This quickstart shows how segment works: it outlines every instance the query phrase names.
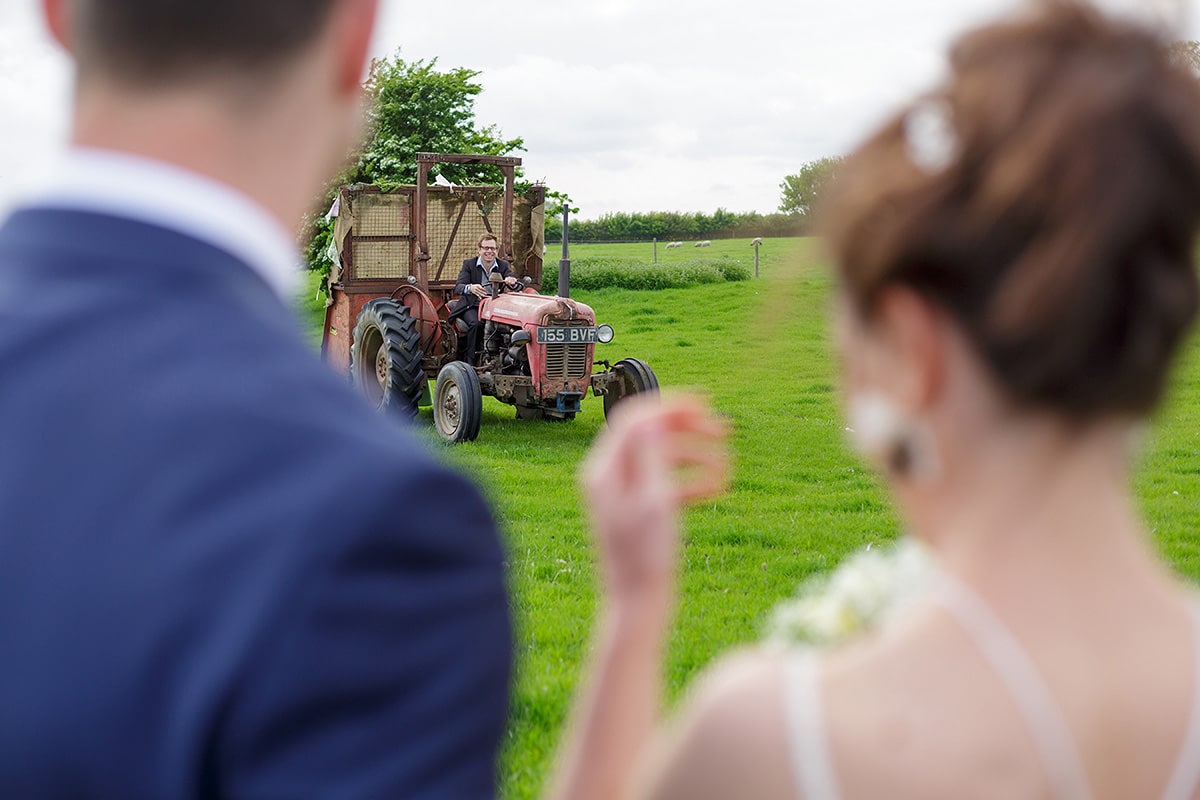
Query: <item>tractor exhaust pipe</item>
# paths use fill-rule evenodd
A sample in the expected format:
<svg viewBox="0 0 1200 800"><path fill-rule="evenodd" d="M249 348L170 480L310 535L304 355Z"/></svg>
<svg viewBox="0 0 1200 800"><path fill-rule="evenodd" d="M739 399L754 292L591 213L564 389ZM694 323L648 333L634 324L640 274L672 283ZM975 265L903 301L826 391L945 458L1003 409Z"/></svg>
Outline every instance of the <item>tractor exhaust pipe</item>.
<svg viewBox="0 0 1200 800"><path fill-rule="evenodd" d="M557 295L564 298L569 298L570 286L570 266L568 233L569 211L569 204L564 201L563 206L562 247L562 257L559 263L559 268L557 290Z"/></svg>

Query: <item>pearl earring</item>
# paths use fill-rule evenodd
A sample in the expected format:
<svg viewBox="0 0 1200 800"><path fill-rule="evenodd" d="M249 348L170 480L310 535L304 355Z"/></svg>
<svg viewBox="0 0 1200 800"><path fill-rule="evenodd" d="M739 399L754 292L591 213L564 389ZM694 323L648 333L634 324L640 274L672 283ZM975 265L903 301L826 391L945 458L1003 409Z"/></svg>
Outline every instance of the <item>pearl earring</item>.
<svg viewBox="0 0 1200 800"><path fill-rule="evenodd" d="M932 480L938 474L938 461L931 435L926 427L906 413L894 402L884 394L876 391L865 391L852 394L849 403L850 431L857 450L864 456L880 464L893 473L925 481Z"/></svg>

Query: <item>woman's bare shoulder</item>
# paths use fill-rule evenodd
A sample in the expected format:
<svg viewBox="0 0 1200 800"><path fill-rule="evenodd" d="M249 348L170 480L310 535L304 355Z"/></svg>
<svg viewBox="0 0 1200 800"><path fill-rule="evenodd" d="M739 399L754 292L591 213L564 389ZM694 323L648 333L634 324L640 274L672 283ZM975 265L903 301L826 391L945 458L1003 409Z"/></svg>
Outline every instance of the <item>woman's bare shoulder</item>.
<svg viewBox="0 0 1200 800"><path fill-rule="evenodd" d="M693 685L649 762L645 796L657 798L696 798L742 796L796 798L797 792L787 714L793 699L788 682L795 679L788 665L795 659L814 658L817 669L817 689L826 708L822 720L831 737L848 746L836 761L857 763L871 748L857 746L872 739L881 718L903 719L919 714L919 706L895 691L897 684L921 678L926 659L916 656L926 644L927 625L922 624L892 636L871 638L837 650L827 651L758 647L735 651L715 661Z"/></svg>
<svg viewBox="0 0 1200 800"><path fill-rule="evenodd" d="M931 608L883 635L828 654L821 664L821 687L826 733L845 797L963 797L962 789L983 771L990 775L987 796L1030 796L1029 784L1039 776L1022 724L1007 693L947 615Z"/></svg>
<svg viewBox="0 0 1200 800"><path fill-rule="evenodd" d="M740 796L795 798L787 746L785 713L780 699L784 690L786 654L759 648L730 652L707 669L682 701L676 717L660 739L645 773L644 796L658 798L721 798Z"/></svg>
<svg viewBox="0 0 1200 800"><path fill-rule="evenodd" d="M840 648L802 656L795 650L756 648L733 653L716 661L694 685L648 765L645 796L657 798L698 798L739 796L798 797L788 717L789 704L795 702L788 683L795 678L788 666L792 658L816 658L821 730L829 743L833 770L848 796L900 796L895 788L913 789L911 796L941 796L944 787L957 783L956 770L945 767L961 757L970 765L981 751L996 757L994 748L980 748L981 741L996 737L996 727L1019 726L1003 693L979 692L980 665L964 663L962 646L943 616L926 615L899 629ZM1007 780L1018 783L1026 779L1019 767L1029 754L1021 749L999 757L1015 769Z"/></svg>

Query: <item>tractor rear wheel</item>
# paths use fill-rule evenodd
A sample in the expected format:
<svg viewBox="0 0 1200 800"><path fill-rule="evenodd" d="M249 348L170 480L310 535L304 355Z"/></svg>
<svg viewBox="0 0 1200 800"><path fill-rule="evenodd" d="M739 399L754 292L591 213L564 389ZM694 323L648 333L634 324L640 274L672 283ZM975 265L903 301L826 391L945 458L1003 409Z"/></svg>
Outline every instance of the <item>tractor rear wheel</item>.
<svg viewBox="0 0 1200 800"><path fill-rule="evenodd" d="M456 443L475 440L479 432L482 413L482 395L478 376L472 367L461 361L447 363L440 371L436 382L434 396L434 423L439 434L449 442Z"/></svg>
<svg viewBox="0 0 1200 800"><path fill-rule="evenodd" d="M647 363L637 358L628 358L615 363L614 368L621 376L620 382L611 382L604 396L604 409L606 420L613 410L622 399L637 394L658 391L659 385L656 375Z"/></svg>
<svg viewBox="0 0 1200 800"><path fill-rule="evenodd" d="M350 376L353 382L375 408L400 414L408 418L416 417L419 400L427 386L427 378L422 368L422 354L418 327L405 306L387 297L369 301L360 313L353 333Z"/></svg>

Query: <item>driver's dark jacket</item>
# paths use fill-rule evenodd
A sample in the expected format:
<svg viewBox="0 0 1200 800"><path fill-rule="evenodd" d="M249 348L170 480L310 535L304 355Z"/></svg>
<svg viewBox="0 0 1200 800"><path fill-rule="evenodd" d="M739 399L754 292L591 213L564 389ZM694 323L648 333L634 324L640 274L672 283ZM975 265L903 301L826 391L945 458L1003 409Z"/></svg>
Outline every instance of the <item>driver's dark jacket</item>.
<svg viewBox="0 0 1200 800"><path fill-rule="evenodd" d="M467 292L467 287L472 284L480 284L486 287L489 282L489 275L483 268L480 257L464 259L457 282L455 293L463 298L467 306L473 306L478 304L479 298ZM508 262L497 258L493 265L493 269L499 271L502 276L506 278L514 275Z"/></svg>

